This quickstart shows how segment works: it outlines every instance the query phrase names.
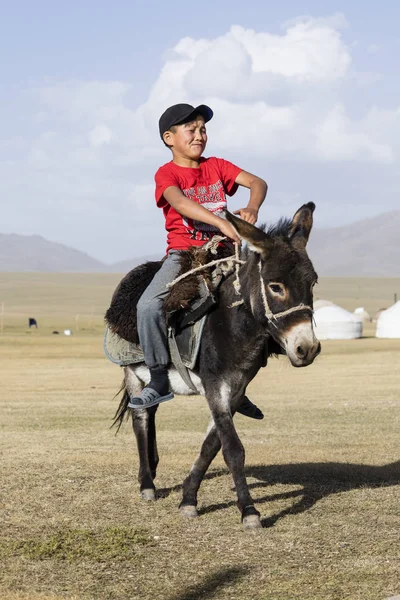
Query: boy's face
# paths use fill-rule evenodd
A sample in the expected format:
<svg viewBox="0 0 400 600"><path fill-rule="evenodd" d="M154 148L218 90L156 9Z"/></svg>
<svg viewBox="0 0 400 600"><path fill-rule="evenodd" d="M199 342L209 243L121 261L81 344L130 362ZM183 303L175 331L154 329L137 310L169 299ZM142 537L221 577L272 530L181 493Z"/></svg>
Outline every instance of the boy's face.
<svg viewBox="0 0 400 600"><path fill-rule="evenodd" d="M207 136L204 118L201 116L197 116L194 121L185 124L174 126L170 132L170 130L164 133L163 138L167 145L171 147L174 155L195 160L199 159L204 151L207 143Z"/></svg>

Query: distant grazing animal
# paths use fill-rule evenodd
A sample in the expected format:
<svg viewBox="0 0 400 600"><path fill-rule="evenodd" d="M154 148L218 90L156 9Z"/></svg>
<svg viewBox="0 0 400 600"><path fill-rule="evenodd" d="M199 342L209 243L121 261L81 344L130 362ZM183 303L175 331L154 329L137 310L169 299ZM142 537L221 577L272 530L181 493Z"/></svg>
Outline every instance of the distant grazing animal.
<svg viewBox="0 0 400 600"><path fill-rule="evenodd" d="M197 517L197 492L206 472L221 446L225 462L232 473L244 528L261 528L260 516L250 495L244 472L244 449L234 425L233 416L241 402L247 386L271 354L286 354L294 367L309 366L322 349L313 331L313 287L318 278L305 249L312 226L313 202L301 206L292 219L282 220L266 232L245 222L229 213L225 215L249 247L241 252L243 263L238 270L242 303L238 305L238 296L234 288L236 273L229 274L218 289L218 302L209 312L204 328L197 362L191 373L192 380L207 400L212 418L199 454L183 484L183 496L180 506L182 516ZM157 451L155 417L157 406L149 409L135 409L131 411L140 459L139 480L142 499L154 500L156 471L159 459ZM149 273L143 264L140 280L135 279L135 270L126 276L117 289L106 317L111 328L118 333L117 319L111 318L117 305L126 309L127 315L125 321L132 319L132 308L129 316L129 302L139 298L158 266L149 262ZM120 426L125 416L129 414L129 396L137 393L150 378L145 363L125 366L123 394L114 422ZM187 394L192 393L172 365L169 372L171 387L176 393Z"/></svg>
<svg viewBox="0 0 400 600"><path fill-rule="evenodd" d="M29 318L29 328L34 327L38 328L37 322L35 318Z"/></svg>

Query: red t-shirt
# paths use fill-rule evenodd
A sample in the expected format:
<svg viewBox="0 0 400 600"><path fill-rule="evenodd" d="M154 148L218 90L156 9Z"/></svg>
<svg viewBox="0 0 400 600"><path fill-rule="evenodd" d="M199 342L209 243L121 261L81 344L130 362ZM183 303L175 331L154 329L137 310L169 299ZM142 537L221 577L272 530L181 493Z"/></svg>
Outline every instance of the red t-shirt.
<svg viewBox="0 0 400 600"><path fill-rule="evenodd" d="M165 227L168 233L167 238L167 252L172 249L177 250L186 249L192 246L201 246L220 231L213 226L186 218L179 214L166 200L163 195L164 191L171 186L177 186L186 197L196 202L217 215L221 214L226 208L226 194L232 196L237 190L238 186L235 181L239 173L243 170L228 161L213 157L208 158L201 158L199 168L189 168L176 165L172 161L160 167L155 176L156 189L155 195L157 206L163 209L165 220Z"/></svg>

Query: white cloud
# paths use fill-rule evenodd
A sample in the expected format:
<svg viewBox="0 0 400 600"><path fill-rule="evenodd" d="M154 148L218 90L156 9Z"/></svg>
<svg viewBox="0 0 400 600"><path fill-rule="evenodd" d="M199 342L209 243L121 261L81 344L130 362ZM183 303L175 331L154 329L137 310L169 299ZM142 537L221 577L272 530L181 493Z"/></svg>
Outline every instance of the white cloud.
<svg viewBox="0 0 400 600"><path fill-rule="evenodd" d="M274 73L303 81L330 81L342 77L346 72L351 61L349 53L337 30L330 26L317 24L314 20L310 19L289 27L283 36L273 35L266 33L257 33L252 30L246 30L241 27L232 27L231 32L247 49L252 59L254 72Z"/></svg>
<svg viewBox="0 0 400 600"><path fill-rule="evenodd" d="M160 109L164 106L172 103L187 95L227 99L234 101L264 100L278 88L283 88L288 93L289 87L328 84L344 77L347 72L351 62L349 51L343 42L339 32L331 26L309 18L296 23L288 27L284 35L275 35L244 28L240 26L232 26L229 32L213 40L185 38L179 42L168 56L159 78L153 88L147 105Z"/></svg>
<svg viewBox="0 0 400 600"><path fill-rule="evenodd" d="M318 129L317 134L316 151L320 153L320 157L329 160L344 160L351 159L357 156L364 156L365 159L384 163L390 163L394 161L394 155L392 149L388 144L373 142L365 122L362 126L357 128L346 115L343 105L337 104L330 111Z"/></svg>

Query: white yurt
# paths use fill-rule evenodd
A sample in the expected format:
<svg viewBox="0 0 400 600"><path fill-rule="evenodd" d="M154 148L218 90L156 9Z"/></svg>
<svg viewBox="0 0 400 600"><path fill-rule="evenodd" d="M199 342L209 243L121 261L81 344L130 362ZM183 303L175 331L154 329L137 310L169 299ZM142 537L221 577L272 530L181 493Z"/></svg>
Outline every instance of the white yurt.
<svg viewBox="0 0 400 600"><path fill-rule="evenodd" d="M363 323L360 317L334 304L320 307L316 309L314 313L315 327L315 334L319 340L339 340L361 338L363 329Z"/></svg>
<svg viewBox="0 0 400 600"><path fill-rule="evenodd" d="M381 312L377 320L376 337L381 338L400 338L400 300L393 305L387 309Z"/></svg>

